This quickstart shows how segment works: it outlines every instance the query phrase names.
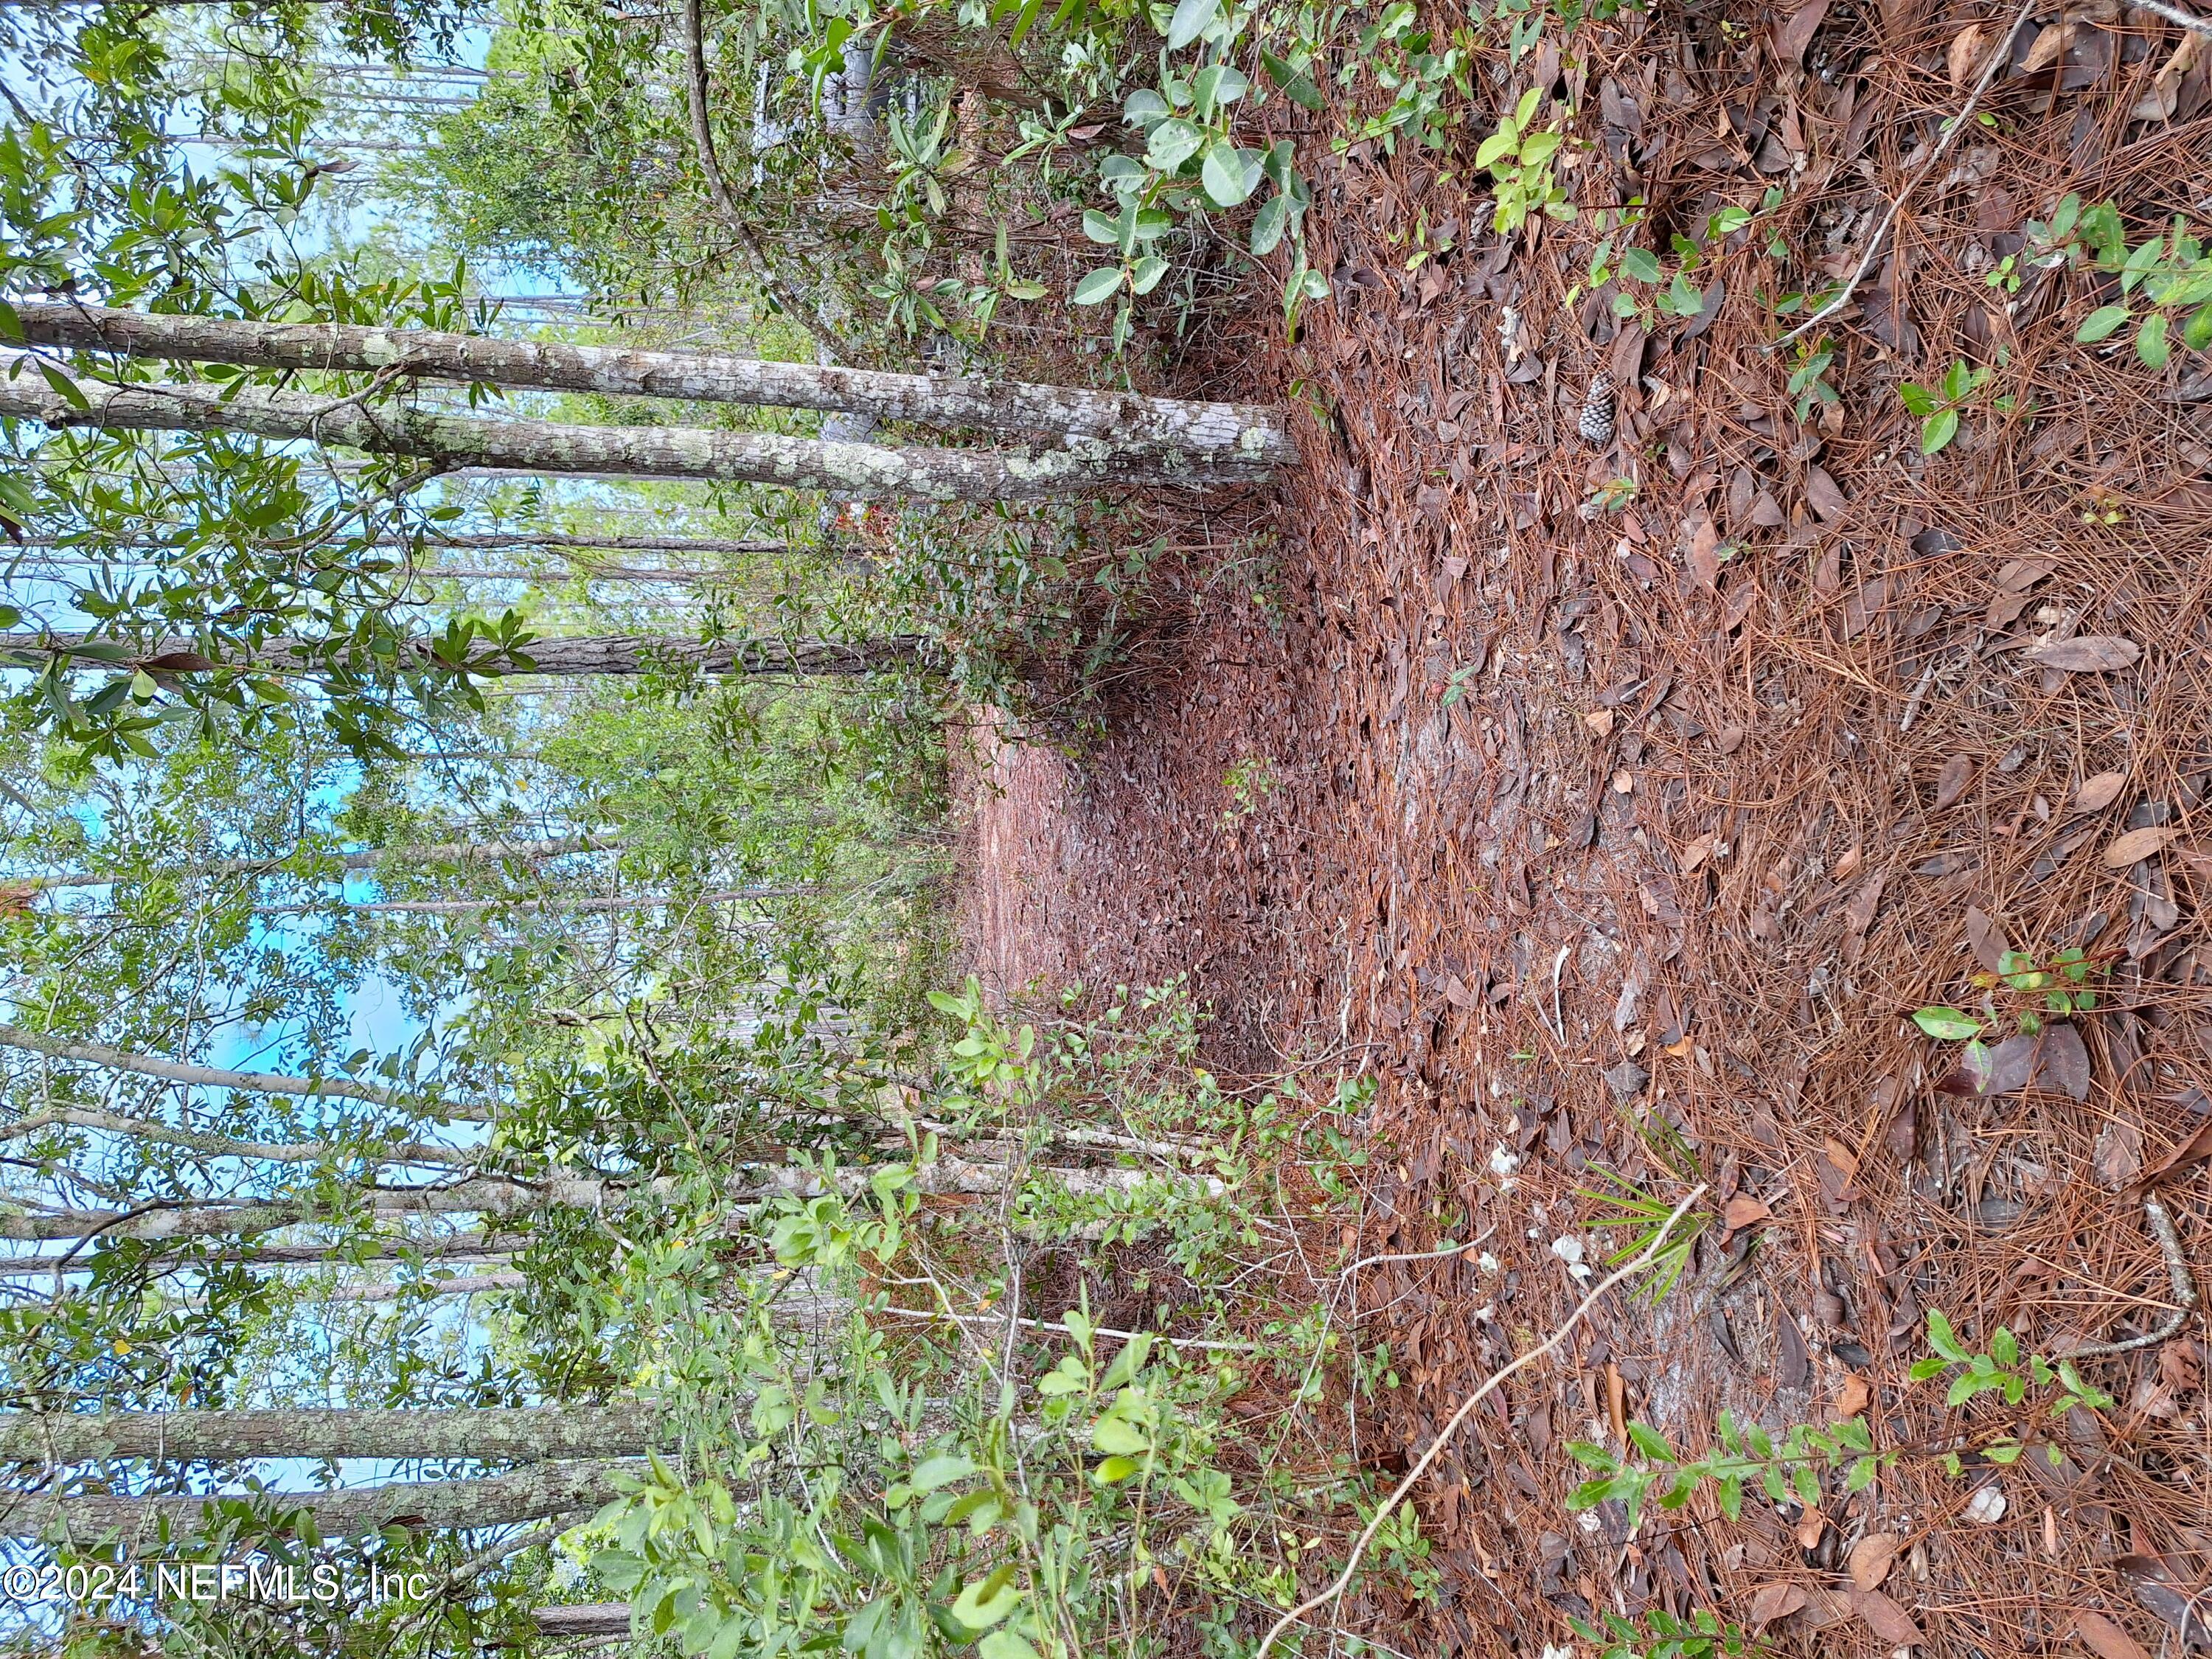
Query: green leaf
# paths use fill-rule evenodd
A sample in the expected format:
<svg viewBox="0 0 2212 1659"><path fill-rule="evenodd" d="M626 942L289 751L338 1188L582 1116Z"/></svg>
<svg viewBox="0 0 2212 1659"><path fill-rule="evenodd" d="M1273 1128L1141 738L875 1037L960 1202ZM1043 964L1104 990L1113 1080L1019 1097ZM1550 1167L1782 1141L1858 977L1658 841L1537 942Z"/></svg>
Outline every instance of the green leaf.
<svg viewBox="0 0 2212 1659"><path fill-rule="evenodd" d="M2212 302L2209 302L2191 313L2183 325L2180 337L2184 345L2192 351L2203 351L2212 345Z"/></svg>
<svg viewBox="0 0 2212 1659"><path fill-rule="evenodd" d="M2100 343L2109 337L2130 319L2130 308L2124 305L2110 305L2094 310L2078 328L2075 338L2077 343Z"/></svg>
<svg viewBox="0 0 2212 1659"><path fill-rule="evenodd" d="M985 1578L965 1585L952 1604L952 1616L970 1630L983 1631L1002 1621L1018 1605L1023 1593L1016 1582L1016 1565L1008 1562Z"/></svg>
<svg viewBox="0 0 2212 1659"><path fill-rule="evenodd" d="M1501 128L1498 131L1486 138L1479 147L1474 158L1477 167L1494 169L1497 162L1502 158L1510 155L1517 148L1518 134L1509 128Z"/></svg>
<svg viewBox="0 0 2212 1659"><path fill-rule="evenodd" d="M1148 139L1146 160L1161 173L1172 173L1205 145L1208 136L1206 131L1188 119L1178 117L1162 121L1153 130Z"/></svg>
<svg viewBox="0 0 2212 1659"><path fill-rule="evenodd" d="M1927 1036L1943 1041L1960 1041L1978 1036L1982 1028L1979 1020L1950 1006L1932 1005L1917 1009L1912 1016L1915 1024Z"/></svg>
<svg viewBox="0 0 2212 1659"><path fill-rule="evenodd" d="M1091 241L1103 246L1114 246L1119 243L1121 234L1118 218L1095 209L1085 209L1082 222L1085 234Z"/></svg>
<svg viewBox="0 0 2212 1659"><path fill-rule="evenodd" d="M1263 257L1273 251L1280 243L1289 222L1289 200L1279 193L1263 205L1255 216L1250 236L1250 251L1255 256Z"/></svg>
<svg viewBox="0 0 2212 1659"><path fill-rule="evenodd" d="M1217 205L1224 209L1237 206L1247 199L1258 186L1262 175L1258 153L1241 149L1224 140L1213 143L1206 151L1201 171L1201 181L1208 198Z"/></svg>
<svg viewBox="0 0 2212 1659"><path fill-rule="evenodd" d="M1079 305L1097 305L1113 296L1122 286L1125 273L1119 268L1107 267L1091 271L1078 283L1072 296L1074 303Z"/></svg>
<svg viewBox="0 0 2212 1659"><path fill-rule="evenodd" d="M1946 447L1955 437L1960 423L1960 416L1957 410L1942 410L1923 422L1921 443L1923 454L1932 456Z"/></svg>
<svg viewBox="0 0 2212 1659"><path fill-rule="evenodd" d="M1140 296L1150 293L1169 272L1170 265L1166 260L1155 256L1146 256L1138 261L1131 271L1131 290L1133 295Z"/></svg>
<svg viewBox="0 0 2212 1659"><path fill-rule="evenodd" d="M41 361L39 365L41 374L52 389L68 404L78 410L89 410L89 402L82 390L72 379L54 366Z"/></svg>
<svg viewBox="0 0 2212 1659"><path fill-rule="evenodd" d="M2139 359L2153 371L2163 369L2172 355L2167 336L2167 317L2161 311L2147 317L2139 328L2135 339L2135 348Z"/></svg>
<svg viewBox="0 0 2212 1659"><path fill-rule="evenodd" d="M1180 51L1199 38L1218 21L1221 15L1220 0L1179 0L1166 31L1165 44L1170 52Z"/></svg>
<svg viewBox="0 0 2212 1659"><path fill-rule="evenodd" d="M1172 113L1171 106L1159 93L1151 88L1139 88L1131 93L1125 102L1124 117L1126 124L1146 131ZM1113 161L1127 158L1109 157L1108 166Z"/></svg>
<svg viewBox="0 0 2212 1659"><path fill-rule="evenodd" d="M1625 274L1640 282L1655 284L1661 279L1662 270L1657 256L1648 249L1631 248L1625 251L1621 257L1621 267Z"/></svg>
<svg viewBox="0 0 2212 1659"><path fill-rule="evenodd" d="M1937 406L1935 398L1926 388L1916 383L1906 382L1899 387L1899 398L1910 413L1917 416L1924 417L1933 413Z"/></svg>
<svg viewBox="0 0 2212 1659"><path fill-rule="evenodd" d="M988 1632L978 1645L979 1659L1042 1659L1037 1649L1024 1636L1011 1629L1002 1628Z"/></svg>
<svg viewBox="0 0 2212 1659"><path fill-rule="evenodd" d="M1680 1462L1679 1455L1662 1435L1641 1422L1632 1422L1626 1425L1626 1434L1634 1445L1656 1462L1671 1464Z"/></svg>
<svg viewBox="0 0 2212 1659"><path fill-rule="evenodd" d="M918 1492L927 1492L975 1474L978 1467L970 1458L957 1454L939 1454L927 1458L908 1476L908 1483Z"/></svg>
<svg viewBox="0 0 2212 1659"><path fill-rule="evenodd" d="M1105 1453L1128 1455L1142 1453L1148 1449L1149 1442L1144 1434L1123 1417L1110 1413L1099 1419L1093 1427L1091 1440L1094 1449Z"/></svg>

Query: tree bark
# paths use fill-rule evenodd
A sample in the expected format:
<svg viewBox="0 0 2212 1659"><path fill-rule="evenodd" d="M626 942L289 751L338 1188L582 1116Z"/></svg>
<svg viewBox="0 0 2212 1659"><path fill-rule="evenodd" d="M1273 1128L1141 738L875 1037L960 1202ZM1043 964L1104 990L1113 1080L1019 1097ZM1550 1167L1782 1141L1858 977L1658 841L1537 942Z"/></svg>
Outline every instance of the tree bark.
<svg viewBox="0 0 2212 1659"><path fill-rule="evenodd" d="M305 1079L276 1074L223 1070L122 1050L106 1045L68 1040L0 1024L0 1045L189 1085L225 1088L242 1092L358 1099L377 1104L414 1108L421 1104L398 1091L342 1078ZM489 1121L496 1109L491 1103L436 1103L436 1115L449 1120Z"/></svg>
<svg viewBox="0 0 2212 1659"><path fill-rule="evenodd" d="M396 1484L330 1492L264 1495L264 1508L309 1511L324 1537L362 1536L397 1523L423 1529L490 1527L590 1510L615 1497L614 1477L624 1466L603 1463L550 1463L478 1480ZM196 1532L209 1497L53 1497L28 1493L9 1504L0 1519L0 1536L33 1537L61 1521L81 1543L117 1530L125 1544L151 1541L163 1516L179 1538Z"/></svg>
<svg viewBox="0 0 2212 1659"><path fill-rule="evenodd" d="M406 1284L392 1281L342 1283L319 1293L314 1299L335 1303L377 1303L396 1301L410 1295L425 1295L439 1298L522 1289L528 1284L527 1275L518 1271L475 1275L461 1275Z"/></svg>
<svg viewBox="0 0 2212 1659"><path fill-rule="evenodd" d="M343 1220L349 1212L303 1201L197 1200L115 1211L42 1209L25 1193L0 1191L0 1238L49 1240L106 1237L152 1240L259 1233L282 1226ZM584 1177L558 1177L540 1183L479 1176L445 1186L364 1189L358 1208L376 1215L472 1213L500 1218L554 1204L599 1211L636 1191L670 1189L668 1177L638 1182ZM872 1171L866 1167L840 1168L827 1183L819 1173L796 1165L748 1166L732 1174L726 1192L738 1205L782 1196L809 1197L830 1189L855 1194L866 1190ZM1126 1193L1147 1182L1165 1181L1194 1194L1217 1195L1224 1188L1219 1178L1124 1168L1071 1169L1041 1167L1030 1173L1054 1179L1076 1196ZM927 1194L1004 1194L1015 1174L1010 1165L945 1157L916 1172L913 1190Z"/></svg>
<svg viewBox="0 0 2212 1659"><path fill-rule="evenodd" d="M659 1419L651 1406L632 1403L611 1407L554 1407L465 1409L297 1409L73 1413L0 1413L0 1463L67 1463L111 1459L225 1462L258 1458L462 1459L523 1463L641 1455L665 1443Z"/></svg>
<svg viewBox="0 0 2212 1659"><path fill-rule="evenodd" d="M0 1192L0 1205L15 1213L0 1213L0 1238L45 1241L100 1237L149 1241L218 1236L248 1236L295 1224L337 1222L361 1212L378 1215L481 1214L500 1218L553 1204L596 1209L622 1187L594 1179L560 1177L538 1184L482 1176L445 1186L368 1189L359 1193L357 1205L344 1208L301 1200L165 1200L127 1210L100 1211L36 1207L23 1193Z"/></svg>
<svg viewBox="0 0 2212 1659"><path fill-rule="evenodd" d="M520 842L462 842L373 848L334 855L335 862L348 871L378 868L388 859L398 863L476 863L512 859L530 862L580 853L615 849L622 844L618 836L586 835ZM0 891L27 894L64 888L113 884L139 878L98 872L76 872L0 880ZM168 878L275 872L285 860L271 858L227 858L198 865L161 867L149 874Z"/></svg>
<svg viewBox="0 0 2212 1659"><path fill-rule="evenodd" d="M527 1248L532 1240L525 1235L473 1232L414 1240L381 1239L343 1245L277 1245L210 1251L204 1257L207 1265L299 1266L347 1265L357 1260L502 1261ZM79 1264L64 1264L59 1255L0 1255L0 1278L51 1276L58 1266L67 1272Z"/></svg>
<svg viewBox="0 0 2212 1659"><path fill-rule="evenodd" d="M76 1127L108 1132L181 1147L215 1158L232 1158L290 1164L319 1163L337 1151L328 1142L258 1143L93 1108L58 1107L41 1111L0 1128L0 1141L15 1139L50 1126ZM387 1148L365 1149L359 1156L380 1167L401 1164L465 1168L477 1161L474 1154L410 1141Z"/></svg>
<svg viewBox="0 0 2212 1659"><path fill-rule="evenodd" d="M346 911L356 914L410 914L464 915L501 910L520 912L598 913L630 911L682 904L697 904L790 896L810 890L807 886L784 885L708 891L681 900L661 895L595 898L505 899L391 901L346 904ZM320 914L325 907L308 905L257 907L256 915Z"/></svg>
<svg viewBox="0 0 2212 1659"><path fill-rule="evenodd" d="M380 549L408 546L418 540L424 546L465 550L512 550L540 547L576 550L706 554L775 554L791 550L786 541L648 536L596 536L545 532L469 533L423 532L418 537L379 535L364 544ZM604 567L633 577L719 575L723 572L635 570L623 567ZM26 547L79 548L85 543L44 535L26 537L20 545ZM168 544L149 541L121 544L100 544L101 552L118 545L122 550L167 551Z"/></svg>
<svg viewBox="0 0 2212 1659"><path fill-rule="evenodd" d="M282 441L309 441L428 461L441 471L489 466L544 474L744 482L829 492L848 497L990 501L1048 499L1115 487L1205 486L1257 480L1273 465L1259 445L1251 452L1132 449L1079 434L1063 447L1030 449L901 447L702 428L605 427L440 413L404 404L368 407L341 398L251 386L226 392L190 384L81 385L88 406L80 408L38 379L23 375L0 382L0 415L37 420L48 426L148 430L240 431ZM854 372L821 368L823 375Z"/></svg>
<svg viewBox="0 0 2212 1659"><path fill-rule="evenodd" d="M937 653L928 641L915 636L894 636L861 641L757 640L705 642L668 635L550 636L532 641L514 658L486 643L465 664L469 672L483 677L635 675L665 668L693 667L708 673L836 677L862 676L901 667L933 668ZM276 639L242 659L223 663L204 655L195 637L179 634L133 641L142 653L133 662L161 673L173 675L227 668L310 673L319 663L316 654L301 642ZM36 666L73 652L95 637L85 634L0 635L0 662ZM441 665L434 638L402 641L395 660L401 670L421 672ZM110 669L115 665L88 658L70 666Z"/></svg>
<svg viewBox="0 0 2212 1659"><path fill-rule="evenodd" d="M539 1633L550 1637L588 1635L629 1636L631 1626L629 1605L622 1601L541 1607L532 1611L532 1621Z"/></svg>

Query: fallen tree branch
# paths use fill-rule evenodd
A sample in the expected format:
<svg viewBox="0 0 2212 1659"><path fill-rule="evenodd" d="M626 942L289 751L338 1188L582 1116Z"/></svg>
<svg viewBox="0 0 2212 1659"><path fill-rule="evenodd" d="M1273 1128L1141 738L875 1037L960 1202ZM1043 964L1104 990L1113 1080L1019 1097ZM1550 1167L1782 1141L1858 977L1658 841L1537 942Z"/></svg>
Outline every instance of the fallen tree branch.
<svg viewBox="0 0 2212 1659"><path fill-rule="evenodd" d="M1287 1612L1272 1626L1251 1659L1264 1659L1282 1634L1315 1609L1340 1601L1356 1573L1365 1551L1389 1516L1406 1498L1477 1406L1513 1375L1556 1348L1607 1291L1649 1266L1671 1236L1675 1226L1708 1188L1701 1182L1676 1206L1637 1255L1594 1286L1566 1319L1543 1340L1495 1372L1463 1401L1397 1486L1379 1506L1355 1541L1343 1571L1329 1587Z"/></svg>
<svg viewBox="0 0 2212 1659"><path fill-rule="evenodd" d="M2199 1305L2200 1297L2183 1246L2170 1213L2154 1194L2146 1194L2143 1201L2146 1222L2165 1257L2177 1306L2166 1322L2153 1330L2136 1337L2075 1348L2062 1357L2070 1361L2112 1356L2155 1346L2178 1334Z"/></svg>

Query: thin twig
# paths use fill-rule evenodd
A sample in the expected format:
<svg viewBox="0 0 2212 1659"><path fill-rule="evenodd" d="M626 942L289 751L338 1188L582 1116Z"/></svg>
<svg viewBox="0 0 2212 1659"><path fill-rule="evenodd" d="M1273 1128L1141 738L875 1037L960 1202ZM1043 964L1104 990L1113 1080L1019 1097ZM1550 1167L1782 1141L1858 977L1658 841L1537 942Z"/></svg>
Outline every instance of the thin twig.
<svg viewBox="0 0 2212 1659"><path fill-rule="evenodd" d="M1142 1335L1176 1347L1221 1352L1252 1352L1261 1345L1252 1342L1208 1340L1176 1337L1163 1333L1139 1333L1094 1326L1090 1334L1127 1341ZM963 1325L994 1326L1002 1322L996 1316L961 1314L893 1307L878 1310L896 1316L929 1321L945 1320ZM1018 1316L1011 1322L1025 1328L1071 1335L1074 1334L1064 1323Z"/></svg>
<svg viewBox="0 0 2212 1659"><path fill-rule="evenodd" d="M1880 257L1887 238L1911 194L1966 128L1984 92L2009 59L2012 43L2022 24L2029 21L2040 0L2022 0L2008 27L1991 49L1990 58L1960 112L1944 126L1871 233L1858 264L1838 292L1826 304L1804 321L1763 349L1771 352L1802 336L1842 309Z"/></svg>
<svg viewBox="0 0 2212 1659"><path fill-rule="evenodd" d="M1554 963L1552 976L1553 1023L1559 1042L1564 1047L1567 1040L1564 1027L1564 1020L1560 994L1561 972L1573 946L1571 943L1561 946Z"/></svg>
<svg viewBox="0 0 2212 1659"><path fill-rule="evenodd" d="M1700 1182L1674 1210L1638 1254L1592 1288L1565 1321L1541 1342L1495 1372L1462 1401L1401 1481L1379 1506L1353 1544L1345 1569L1328 1588L1285 1613L1270 1630L1251 1659L1265 1659L1275 1643L1290 1626L1322 1605L1340 1601L1357 1571L1364 1552L1389 1516L1407 1495L1474 1408L1510 1377L1557 1347L1605 1293L1650 1263L1680 1221L1708 1188Z"/></svg>
<svg viewBox="0 0 2212 1659"><path fill-rule="evenodd" d="M2184 1248L2171 1215L2154 1194L2146 1194L2143 1200L2146 1222L2164 1254L2177 1306L2168 1319L2157 1328L2136 1337L2077 1348L2062 1357L2070 1360L2106 1357L2158 1346L2178 1334L2198 1306L2200 1298Z"/></svg>
<svg viewBox="0 0 2212 1659"><path fill-rule="evenodd" d="M1367 1256L1339 1271L1339 1279L1349 1276L1369 1266L1396 1261L1416 1261L1464 1255L1475 1249L1495 1233L1496 1227L1486 1229L1474 1238L1466 1243L1425 1252L1380 1254Z"/></svg>
<svg viewBox="0 0 2212 1659"><path fill-rule="evenodd" d="M714 207L750 262L754 275L771 298L793 316L811 315L814 327L847 357L853 356L850 343L832 324L818 303L802 307L779 276L732 194L721 168L714 140L708 111L708 85L701 0L684 0L683 17L687 61L685 85L692 135Z"/></svg>
<svg viewBox="0 0 2212 1659"><path fill-rule="evenodd" d="M2206 34L2212 34L2212 21L2195 15L2160 0L2131 0L2133 3L2184 28Z"/></svg>

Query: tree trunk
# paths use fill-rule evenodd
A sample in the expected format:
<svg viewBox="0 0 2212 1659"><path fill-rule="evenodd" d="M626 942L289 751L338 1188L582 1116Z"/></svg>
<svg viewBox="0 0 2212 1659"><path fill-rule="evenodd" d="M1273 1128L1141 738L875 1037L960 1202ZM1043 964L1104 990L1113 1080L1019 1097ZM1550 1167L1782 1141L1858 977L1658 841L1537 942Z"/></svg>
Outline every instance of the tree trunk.
<svg viewBox="0 0 2212 1659"><path fill-rule="evenodd" d="M398 1091L342 1078L305 1079L274 1074L222 1070L122 1050L106 1045L62 1039L11 1025L0 1024L0 1045L189 1085L222 1088L249 1093L349 1098L384 1105L414 1108L421 1104ZM436 1103L435 1115L450 1120L489 1121L496 1108L490 1103Z"/></svg>
<svg viewBox="0 0 2212 1659"><path fill-rule="evenodd" d="M525 1234L469 1232L422 1239L376 1239L341 1245L277 1245L210 1251L203 1258L206 1265L303 1266L349 1265L356 1261L417 1259L423 1261L502 1261L527 1248L532 1240ZM59 1255L0 1255L0 1278L51 1276L59 1265L64 1272L81 1269L81 1262L63 1263Z"/></svg>
<svg viewBox="0 0 2212 1659"><path fill-rule="evenodd" d="M397 1301L404 1297L418 1295L441 1298L523 1289L529 1282L526 1275L517 1271L475 1275L460 1275L405 1284L392 1281L342 1283L317 1294L313 1299L334 1303L378 1303Z"/></svg>
<svg viewBox="0 0 2212 1659"><path fill-rule="evenodd" d="M1279 411L1270 408L956 376L883 372L767 361L731 353L580 345L417 330L391 330L319 324L278 324L191 315L158 314L76 303L19 304L25 344L167 361L222 362L263 368L402 374L459 382L865 414L881 420L1080 436L1194 455L1218 453L1273 465L1297 460ZM836 128L866 149L876 131L865 58Z"/></svg>
<svg viewBox="0 0 2212 1659"><path fill-rule="evenodd" d="M478 1480L396 1484L331 1492L267 1494L258 1502L263 1510L307 1510L324 1537L364 1536L396 1523L416 1528L478 1528L588 1511L617 1496L613 1478L624 1466L602 1463L550 1463ZM164 1516L179 1538L195 1532L208 1496L141 1498L26 1494L10 1502L0 1521L0 1536L33 1537L61 1521L82 1545L114 1530L126 1545L151 1543Z"/></svg>
<svg viewBox="0 0 2212 1659"><path fill-rule="evenodd" d="M642 1182L560 1176L539 1183L482 1176L446 1186L362 1189L353 1212L303 1201L285 1200L164 1201L131 1211L40 1209L26 1192L0 1192L0 1239L49 1240L106 1237L155 1240L258 1233L295 1224L337 1222L364 1210L375 1215L476 1213L498 1218L555 1204L597 1211L637 1191L668 1191L673 1183L665 1176ZM864 1165L838 1169L830 1178L798 1165L762 1165L735 1170L725 1192L737 1206L785 1196L808 1197L829 1189L856 1194L866 1191L872 1172ZM1224 1188L1219 1178L1124 1168L1073 1169L1040 1167L1029 1173L1051 1178L1077 1197L1122 1194L1150 1182L1167 1182L1194 1194L1218 1195ZM1015 1174L1009 1165L946 1156L915 1172L913 1189L925 1194L1005 1194Z"/></svg>
<svg viewBox="0 0 2212 1659"><path fill-rule="evenodd" d="M582 835L523 842L467 842L379 848L335 855L335 862L347 871L378 868L388 859L400 864L487 862L510 859L531 862L580 853L615 849L622 843L613 836ZM64 888L113 884L141 878L127 874L76 872L0 880L0 892L32 893ZM222 859L198 865L161 867L149 875L167 878L276 872L285 860L282 857Z"/></svg>
<svg viewBox="0 0 2212 1659"><path fill-rule="evenodd" d="M57 1106L0 1127L0 1141L15 1139L50 1126L76 1127L117 1133L154 1142L179 1146L213 1158L231 1158L290 1164L319 1163L338 1150L327 1142L258 1143L93 1108ZM348 1156L358 1156L380 1168L393 1165L467 1167L481 1160L476 1154L411 1141L387 1148L348 1149Z"/></svg>
<svg viewBox="0 0 2212 1659"><path fill-rule="evenodd" d="M380 534L364 544L378 548L404 547L419 541L424 546L466 550L510 550L540 547L578 550L705 554L775 554L791 550L786 541L648 536L595 536L545 532L471 533L423 532L417 537ZM82 548L88 544L53 536L28 536L18 545L43 548ZM151 540L130 544L99 544L100 550L167 551L169 544ZM668 576L719 575L723 572L634 570L623 567L605 567L632 575Z"/></svg>
<svg viewBox="0 0 2212 1659"><path fill-rule="evenodd" d="M1133 447L1080 431L1065 447L1031 450L894 447L700 428L600 427L444 415L391 404L371 409L340 398L248 386L218 396L212 388L181 384L81 387L90 407L81 409L40 380L25 376L6 383L0 412L47 423L140 429L241 430L278 440L311 440L430 460L443 468L499 465L545 471L741 481L866 495L989 501L1043 498L1116 484L1222 483L1256 479L1283 459L1270 447L1269 428L1224 419L1224 441L1201 447ZM826 378L867 373L836 368L777 365L798 374ZM512 343L447 335L446 340L505 347ZM390 334L395 360L404 337ZM933 377L901 376L927 386Z"/></svg>
<svg viewBox="0 0 2212 1659"><path fill-rule="evenodd" d="M258 1458L462 1459L522 1463L640 1455L665 1443L659 1420L652 1407L633 1402L617 1407L451 1409L298 1409L69 1413L0 1413L0 1463L68 1463L113 1459L226 1462Z"/></svg>
<svg viewBox="0 0 2212 1659"><path fill-rule="evenodd" d="M520 912L597 913L631 911L683 904L699 904L790 896L809 890L808 885L753 887L703 892L683 900L663 895L603 898L493 899L442 901L421 900L348 903L344 908L350 914L418 914L441 915L469 915L499 910ZM256 915L295 915L321 914L325 907L309 905L256 907Z"/></svg>
<svg viewBox="0 0 2212 1659"><path fill-rule="evenodd" d="M627 1636L630 1633L630 1607L626 1602L608 1602L541 1607L532 1611L532 1621L539 1633L550 1637L592 1635Z"/></svg>
<svg viewBox="0 0 2212 1659"><path fill-rule="evenodd" d="M927 641L915 636L895 636L860 641L760 640L708 642L670 636L621 635L542 637L509 655L486 643L465 664L469 672L483 677L633 675L668 668L693 667L705 672L811 677L861 676L901 667L934 667L936 653ZM221 663L201 653L199 641L190 635L161 635L135 642L142 654L133 661L156 672L173 675L228 668L313 673L317 654L299 641L270 641L247 658ZM64 658L95 636L82 634L0 635L0 662L39 667L52 658ZM401 641L395 663L400 670L421 672L442 665L434 637ZM116 665L88 658L66 665L95 671Z"/></svg>
<svg viewBox="0 0 2212 1659"><path fill-rule="evenodd" d="M128 1210L100 1211L36 1207L21 1192L0 1192L0 1205L14 1213L0 1213L0 1238L45 1241L100 1237L149 1241L218 1236L247 1236L295 1224L341 1222L363 1212L375 1215L480 1214L502 1217L552 1204L597 1209L622 1187L594 1179L558 1178L536 1184L484 1176L445 1186L368 1189L358 1192L355 1205L343 1208L303 1200L161 1200Z"/></svg>

